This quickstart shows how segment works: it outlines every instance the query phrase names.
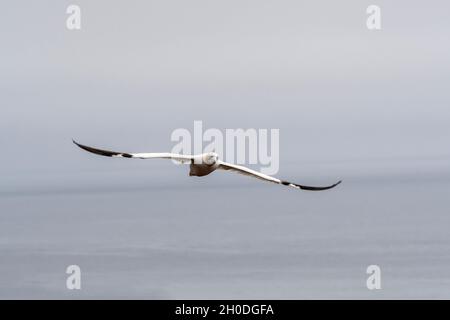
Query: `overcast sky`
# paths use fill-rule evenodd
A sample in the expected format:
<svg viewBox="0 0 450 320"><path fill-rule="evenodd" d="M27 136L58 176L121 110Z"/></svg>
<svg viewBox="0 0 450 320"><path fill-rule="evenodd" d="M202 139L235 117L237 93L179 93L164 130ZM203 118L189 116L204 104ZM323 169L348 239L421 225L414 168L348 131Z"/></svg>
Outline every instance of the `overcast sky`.
<svg viewBox="0 0 450 320"><path fill-rule="evenodd" d="M450 97L447 86L450 82L448 1L430 1L425 7L422 1L334 1L91 1L74 1L15 1L2 4L0 24L1 55L0 64L0 94L1 98L0 143L3 155L0 174L14 179L22 174L79 171L85 164L73 165L86 157L69 143L73 137L83 143L127 151L163 151L171 149L170 135L175 128L193 129L193 120L203 120L205 128L280 128L280 166L307 161L361 161L385 159L449 159L448 143L450 136ZM82 9L82 28L79 32L66 30L66 7L73 2ZM380 5L382 12L382 31L369 31L366 27L366 7L371 4Z"/></svg>
<svg viewBox="0 0 450 320"><path fill-rule="evenodd" d="M450 38L449 1L375 0L367 1L201 0L117 1L106 0L40 1L2 1L0 16L0 298L244 298L448 298L450 256L448 187L450 179ZM101 157L86 153L72 144L72 137L87 145L127 152L156 152L172 150L171 133L178 128L193 130L194 120L202 120L204 128L231 129L239 128L280 129L280 170L277 177L308 185L326 185L344 179L340 186L325 192L305 192L219 171L204 178L189 178L187 169L162 160L144 161ZM366 267L373 263L382 267L383 290L366 290ZM83 291L66 290L66 267L72 264L81 265ZM366 8L373 3L381 7L382 30L372 32L366 28ZM81 6L81 31L66 30L66 9L71 3Z"/></svg>

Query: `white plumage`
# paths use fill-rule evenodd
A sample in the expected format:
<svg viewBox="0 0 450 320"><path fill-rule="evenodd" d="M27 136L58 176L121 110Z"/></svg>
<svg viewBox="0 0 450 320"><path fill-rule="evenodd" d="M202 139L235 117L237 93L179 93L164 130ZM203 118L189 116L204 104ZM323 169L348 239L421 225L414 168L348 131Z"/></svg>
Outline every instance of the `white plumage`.
<svg viewBox="0 0 450 320"><path fill-rule="evenodd" d="M118 152L99 149L83 145L73 141L79 147L89 152L99 155L111 157L133 158L144 159L153 159L157 158L164 159L170 159L185 163L190 163L190 176L205 176L218 169L236 172L248 176L256 178L261 180L293 187L298 189L314 191L318 191L330 189L341 183L341 181L329 186L321 187L316 187L306 186L282 180L256 171L243 166L228 163L220 160L217 154L212 152L196 155L185 155L170 153L134 153Z"/></svg>

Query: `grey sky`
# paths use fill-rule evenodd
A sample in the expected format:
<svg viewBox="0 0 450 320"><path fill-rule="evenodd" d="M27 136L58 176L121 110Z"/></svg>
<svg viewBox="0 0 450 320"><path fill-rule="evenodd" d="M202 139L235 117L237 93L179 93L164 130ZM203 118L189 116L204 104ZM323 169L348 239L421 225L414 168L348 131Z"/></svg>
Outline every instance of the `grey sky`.
<svg viewBox="0 0 450 320"><path fill-rule="evenodd" d="M83 254L104 247L109 235L120 229L124 240L116 239L108 250L122 244L126 250L145 245L147 231L157 232L162 250L181 244L167 235L182 238L181 257L192 247L210 252L226 248L253 255L251 248L269 246L269 256L281 248L288 258L298 240L304 244L317 240L363 251L368 248L367 257L350 259L363 265L374 256L386 257L380 248L392 233L405 231L406 238L393 240L393 247L411 257L403 242L412 239L436 244L449 248L442 226L449 221L445 216L446 198L438 196L442 185L447 186L450 170L450 93L450 26L448 1L273 1L197 1L19 1L2 2L0 18L0 145L2 153L0 171L0 212L4 230L0 234L0 248L4 254L19 248L2 270L13 279L19 274L24 278L24 287L31 286L33 276L27 268L17 271L15 267L28 259L50 274L45 262L28 257L48 246L57 252L75 248ZM239 177L211 176L209 181L233 198L249 186L249 199L241 195L235 202L224 205L221 194L212 195L205 203L215 208L218 221L224 226L239 225L233 239L217 239L205 229L192 239L174 215L168 222L163 219L168 201L172 212L197 205L183 187L200 197L205 183L187 178L187 170L163 162L119 161L87 155L70 143L72 137L86 144L123 151L155 152L171 150L170 133L177 128L193 129L193 120L202 120L205 128L280 128L280 176L302 182L321 184L343 178L348 187L328 196L304 195L306 206L291 193L282 194ZM262 201L258 192L279 199L261 211L261 231L245 241L247 231L257 219L248 201ZM67 5L79 4L82 11L82 31L68 31L65 26ZM366 27L366 7L371 4L380 5L382 12L382 31L369 31ZM77 246L79 234L72 230L68 239L62 240L65 219L72 215L90 218L70 221L84 232L81 247ZM138 229L147 201L157 201L157 220L145 215L150 229ZM430 191L407 189L402 192L405 182L431 183ZM296 272L285 278L286 296L275 293L275 297L298 297L289 285ZM318 268L325 273L331 256L319 251ZM12 295L21 295L23 287L3 278ZM273 234L265 221L270 222L279 206L283 206ZM206 286L181 297L200 297L214 290ZM388 254L391 270L398 274L403 264L395 264L395 250ZM291 223L305 234L283 238ZM311 289L319 298L324 285L310 281ZM185 289L162 284L171 297ZM122 187L139 193L113 197ZM122 223L141 231L131 235L122 230ZM37 297L46 297L48 287L34 288ZM263 281L256 280L245 288L261 289ZM443 275L449 261L446 256L439 260ZM426 211L437 225L427 229ZM101 229L109 214L114 217L107 230ZM111 206L100 207L96 199L111 201ZM206 220L189 211L193 229L196 219ZM294 219L295 210L308 213L299 220ZM129 220L120 220L126 207L130 210ZM411 209L415 213L406 225L402 225ZM105 292L100 285L98 291L86 295L101 296ZM213 229L226 238L226 232L214 224ZM208 248L202 236L215 238ZM367 248L357 246L367 234ZM100 264L83 256L94 269ZM227 277L215 281L227 287ZM53 201L65 209L56 212ZM245 212L254 218L239 219ZM58 260L62 267L70 257ZM426 289L433 294L433 281ZM386 189L382 183L387 181L393 182ZM400 228L391 231L389 222ZM85 221L94 223L85 230ZM329 219L329 214L344 215ZM345 251L346 258L355 251ZM342 278L335 278L338 288ZM398 289L405 283L398 279ZM343 295L352 291L346 286ZM170 202L179 198L179 205ZM364 211L371 204L373 211Z"/></svg>
<svg viewBox="0 0 450 320"><path fill-rule="evenodd" d="M41 149L51 152L70 152L68 139L75 137L89 143L137 149L170 148L169 134L177 127L192 128L193 119L203 120L206 127L229 128L281 128L282 158L303 159L450 155L445 147L450 135L450 116L448 88L450 74L448 60L450 48L447 39L450 26L446 16L448 4L444 1L432 1L425 7L416 1L377 1L382 8L382 31L367 31L365 24L367 3L359 1L330 2L270 1L229 1L223 2L191 1L132 1L127 3L106 1L77 1L82 9L82 31L71 32L65 29L65 8L70 2L38 2L15 1L2 6L3 15L0 24L2 47L0 87L2 94L1 140L3 150L21 155ZM30 160L17 156L1 169L10 172ZM34 158L34 162L50 163L46 158Z"/></svg>

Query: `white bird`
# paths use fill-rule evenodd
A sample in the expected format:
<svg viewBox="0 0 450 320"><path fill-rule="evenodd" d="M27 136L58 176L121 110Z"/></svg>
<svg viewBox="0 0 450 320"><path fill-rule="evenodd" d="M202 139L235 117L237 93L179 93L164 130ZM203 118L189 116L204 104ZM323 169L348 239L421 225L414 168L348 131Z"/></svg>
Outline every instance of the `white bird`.
<svg viewBox="0 0 450 320"><path fill-rule="evenodd" d="M104 150L82 145L73 140L73 142L79 147L89 152L99 155L111 157L133 158L144 159L152 159L156 158L167 159L171 159L183 163L190 162L190 176L206 176L217 169L228 170L259 179L261 180L305 190L318 191L330 189L336 186L343 181L339 181L333 185L322 187L312 187L289 182L255 171L246 167L221 161L216 153L212 152L195 155L186 155L170 153L129 153Z"/></svg>

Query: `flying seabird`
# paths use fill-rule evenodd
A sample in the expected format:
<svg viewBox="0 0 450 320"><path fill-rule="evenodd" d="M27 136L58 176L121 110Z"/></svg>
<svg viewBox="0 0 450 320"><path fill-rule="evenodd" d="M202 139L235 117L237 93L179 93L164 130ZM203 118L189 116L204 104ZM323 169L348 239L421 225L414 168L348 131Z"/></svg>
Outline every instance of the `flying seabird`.
<svg viewBox="0 0 450 320"><path fill-rule="evenodd" d="M91 147L80 144L73 140L73 143L82 149L95 154L110 157L128 158L149 159L159 158L162 159L171 159L183 163L190 163L190 176L205 176L218 169L227 170L252 177L265 181L292 187L299 189L313 191L319 191L333 188L343 181L339 181L329 186L321 187L315 187L302 185L282 180L256 171L243 166L228 163L220 160L217 153L211 152L195 155L186 155L170 153L129 153L104 150Z"/></svg>

